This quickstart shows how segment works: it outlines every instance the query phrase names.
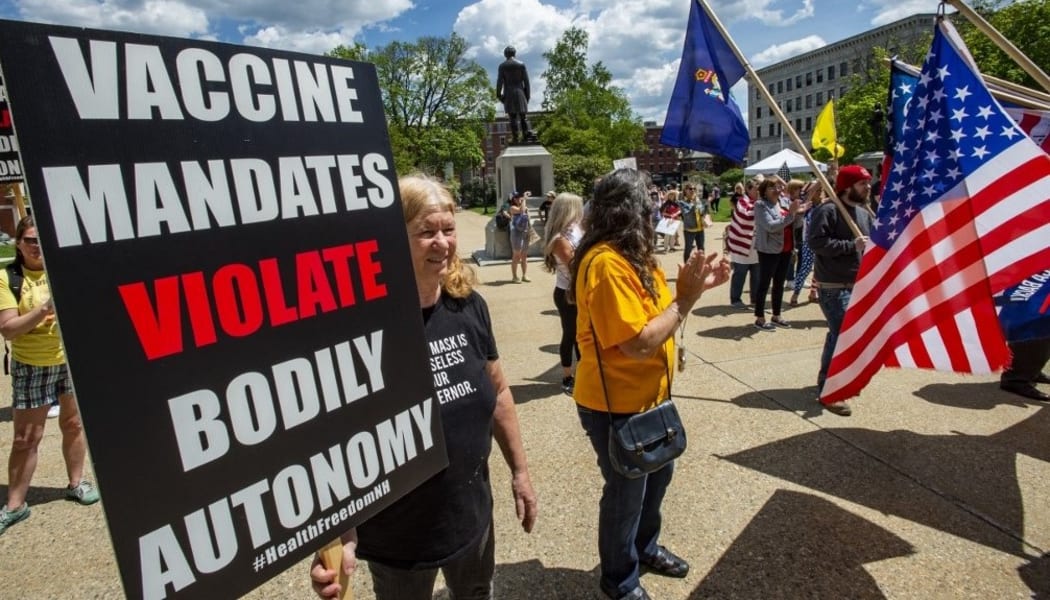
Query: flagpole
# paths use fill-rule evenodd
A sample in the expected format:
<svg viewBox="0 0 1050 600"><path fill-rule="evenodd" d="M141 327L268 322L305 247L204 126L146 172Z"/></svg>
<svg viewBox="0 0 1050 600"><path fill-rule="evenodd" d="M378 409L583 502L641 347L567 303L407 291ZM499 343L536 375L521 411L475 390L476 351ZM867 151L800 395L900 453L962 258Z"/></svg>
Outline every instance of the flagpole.
<svg viewBox="0 0 1050 600"><path fill-rule="evenodd" d="M808 145L804 144L749 62L743 55L718 18L708 6L704 0L695 0L702 8L734 53L737 59L746 71L750 79L758 88L771 110L777 117L795 145L799 149L824 189L831 201L834 202L842 217L855 237L862 237L863 235L852 217L838 197L834 189L818 166L809 152Z"/></svg>
<svg viewBox="0 0 1050 600"><path fill-rule="evenodd" d="M955 8L974 25L984 33L1001 49L1006 53L1045 90L1050 91L1050 77L979 14L961 0L942 0Z"/></svg>
<svg viewBox="0 0 1050 600"><path fill-rule="evenodd" d="M1010 102L1022 107L1045 111L1050 111L1050 94L1036 90L986 74L981 74L981 78L985 81L987 87L992 95L998 99ZM922 69L896 59L897 64L919 73ZM891 65L895 59L887 57L884 62Z"/></svg>

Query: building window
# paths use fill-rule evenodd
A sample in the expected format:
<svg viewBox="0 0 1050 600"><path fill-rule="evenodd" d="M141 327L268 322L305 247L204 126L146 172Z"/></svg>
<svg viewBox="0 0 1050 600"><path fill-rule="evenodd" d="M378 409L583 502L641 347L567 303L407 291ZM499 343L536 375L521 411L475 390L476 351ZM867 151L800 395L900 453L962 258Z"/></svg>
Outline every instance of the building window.
<svg viewBox="0 0 1050 600"><path fill-rule="evenodd" d="M761 137L761 126L757 126L759 127L756 127L756 132L755 139L760 139Z"/></svg>
<svg viewBox="0 0 1050 600"><path fill-rule="evenodd" d="M827 77L829 81L831 81L835 79L835 67L830 65L827 69Z"/></svg>
<svg viewBox="0 0 1050 600"><path fill-rule="evenodd" d="M502 146L506 144L506 137L502 135L499 138L500 145Z"/></svg>
<svg viewBox="0 0 1050 600"><path fill-rule="evenodd" d="M806 117L805 122L805 131L809 131L812 130L812 117Z"/></svg>
<svg viewBox="0 0 1050 600"><path fill-rule="evenodd" d="M775 87L773 83L770 83L768 87L768 90L771 96L774 93Z"/></svg>
<svg viewBox="0 0 1050 600"><path fill-rule="evenodd" d="M813 81L813 73L811 72L807 72L805 78L806 84L807 86L812 85Z"/></svg>
<svg viewBox="0 0 1050 600"><path fill-rule="evenodd" d="M796 132L801 131L801 128L802 122L801 118L796 118L795 123L795 128Z"/></svg>
<svg viewBox="0 0 1050 600"><path fill-rule="evenodd" d="M792 109L793 103L791 99L787 99L786 102L786 113L791 113Z"/></svg>
<svg viewBox="0 0 1050 600"><path fill-rule="evenodd" d="M786 81L786 90L790 92L793 89L792 84L793 83L791 78L787 78Z"/></svg>
<svg viewBox="0 0 1050 600"><path fill-rule="evenodd" d="M756 162L760 160L761 160L761 156L762 154L761 150L757 150L756 153Z"/></svg>
<svg viewBox="0 0 1050 600"><path fill-rule="evenodd" d="M845 95L847 90L845 86L839 88L839 92L838 97L841 98Z"/></svg>
<svg viewBox="0 0 1050 600"><path fill-rule="evenodd" d="M862 68L861 60L859 59L854 59L853 64L853 68L852 70L853 74L858 74L861 72Z"/></svg>
<svg viewBox="0 0 1050 600"><path fill-rule="evenodd" d="M823 106L824 102L823 98L824 94L823 92L817 92L816 95L816 102L818 106Z"/></svg>
<svg viewBox="0 0 1050 600"><path fill-rule="evenodd" d="M779 94L783 92L783 81L778 81L777 84L777 93Z"/></svg>
<svg viewBox="0 0 1050 600"><path fill-rule="evenodd" d="M768 125L768 133L769 137L773 137L774 135L774 126L772 123Z"/></svg>
<svg viewBox="0 0 1050 600"><path fill-rule="evenodd" d="M782 124L778 122L777 125L777 135L782 135Z"/></svg>
<svg viewBox="0 0 1050 600"><path fill-rule="evenodd" d="M812 94L807 94L805 98L805 108L808 109L812 108L812 104L813 98Z"/></svg>
<svg viewBox="0 0 1050 600"><path fill-rule="evenodd" d="M834 90L828 90L827 95L829 101L834 99Z"/></svg>
<svg viewBox="0 0 1050 600"><path fill-rule="evenodd" d="M823 81L823 70L819 68L816 72L816 82L818 83L822 83Z"/></svg>
<svg viewBox="0 0 1050 600"><path fill-rule="evenodd" d="M802 86L802 76L800 75L796 75L795 80L795 85L796 89L800 89Z"/></svg>
<svg viewBox="0 0 1050 600"><path fill-rule="evenodd" d="M840 78L847 76L848 66L847 62L841 62L839 66L839 72L838 74Z"/></svg>
<svg viewBox="0 0 1050 600"><path fill-rule="evenodd" d="M757 105L756 110L756 119L760 119L762 116L762 107Z"/></svg>

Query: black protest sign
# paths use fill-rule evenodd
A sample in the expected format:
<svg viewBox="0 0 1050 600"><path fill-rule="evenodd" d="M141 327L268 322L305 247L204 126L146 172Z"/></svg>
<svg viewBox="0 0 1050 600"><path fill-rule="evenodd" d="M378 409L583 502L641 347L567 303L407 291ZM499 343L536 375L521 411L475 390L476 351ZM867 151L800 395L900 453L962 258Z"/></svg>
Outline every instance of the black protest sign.
<svg viewBox="0 0 1050 600"><path fill-rule="evenodd" d="M445 450L375 67L321 57L196 41L0 21L0 58L64 341L126 593L131 597L234 597L246 592L383 508L446 465Z"/></svg>
<svg viewBox="0 0 1050 600"><path fill-rule="evenodd" d="M18 151L18 146L12 125L12 121L8 107L3 77L0 75L0 183L12 183L22 181L22 174Z"/></svg>

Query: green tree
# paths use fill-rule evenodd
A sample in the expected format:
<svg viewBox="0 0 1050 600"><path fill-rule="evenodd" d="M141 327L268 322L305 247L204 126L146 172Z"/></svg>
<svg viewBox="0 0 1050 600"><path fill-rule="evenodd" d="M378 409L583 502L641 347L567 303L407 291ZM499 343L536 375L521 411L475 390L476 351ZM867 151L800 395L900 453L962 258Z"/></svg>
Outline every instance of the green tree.
<svg viewBox="0 0 1050 600"><path fill-rule="evenodd" d="M622 89L612 85L612 75L601 62L587 66L588 34L581 29L574 27L566 30L553 49L543 54L549 65L543 76L547 83L542 106L546 112L535 123L539 139L553 155L556 187L589 196L594 178L609 171L613 160L627 156L634 150L644 147L644 128L638 118L632 113L628 99Z"/></svg>
<svg viewBox="0 0 1050 600"><path fill-rule="evenodd" d="M1000 0L978 0L971 3L973 8L1039 67L1046 71L1050 65L1050 0L1020 0L1008 4ZM1023 85L1044 91L1019 65L996 45L992 40L961 16L952 19L983 74L991 75Z"/></svg>
<svg viewBox="0 0 1050 600"><path fill-rule="evenodd" d="M447 163L452 163L456 171L474 166L483 160L481 146L486 124L494 118L491 86L486 71L475 61L467 57L468 43L454 32L449 38L423 37L414 42L396 41L374 50L368 50L359 43L352 47L340 46L328 54L342 58L371 61L376 65L396 168L400 174L418 169L433 173L441 172Z"/></svg>

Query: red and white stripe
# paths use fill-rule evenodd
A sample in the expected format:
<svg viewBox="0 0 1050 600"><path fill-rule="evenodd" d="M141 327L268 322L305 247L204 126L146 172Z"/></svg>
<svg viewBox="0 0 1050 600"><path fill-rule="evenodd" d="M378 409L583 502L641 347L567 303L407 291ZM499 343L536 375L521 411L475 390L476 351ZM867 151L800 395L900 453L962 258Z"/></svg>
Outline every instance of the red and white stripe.
<svg viewBox="0 0 1050 600"><path fill-rule="evenodd" d="M750 255L754 233L754 205L749 197L743 196L737 202L731 217L731 221L726 233L727 245L730 253L745 260Z"/></svg>
<svg viewBox="0 0 1050 600"><path fill-rule="evenodd" d="M1014 285L1050 261L1050 225L1044 217L1050 209L1050 158L1027 139L1023 139L967 177L937 201L922 208L888 250L874 245L865 254L820 399L827 404L857 395L882 366L911 366L970 373L989 373L1008 363L1008 351L995 314L992 293Z"/></svg>
<svg viewBox="0 0 1050 600"><path fill-rule="evenodd" d="M1010 107L1003 107L1008 115L1016 122L1020 129L1026 132L1045 152L1050 153L1050 111L1043 111Z"/></svg>

